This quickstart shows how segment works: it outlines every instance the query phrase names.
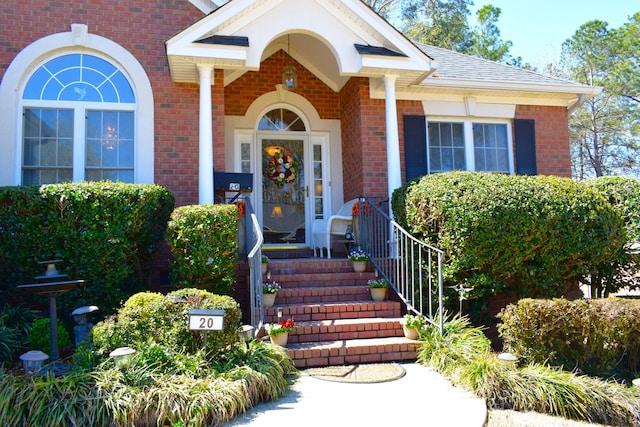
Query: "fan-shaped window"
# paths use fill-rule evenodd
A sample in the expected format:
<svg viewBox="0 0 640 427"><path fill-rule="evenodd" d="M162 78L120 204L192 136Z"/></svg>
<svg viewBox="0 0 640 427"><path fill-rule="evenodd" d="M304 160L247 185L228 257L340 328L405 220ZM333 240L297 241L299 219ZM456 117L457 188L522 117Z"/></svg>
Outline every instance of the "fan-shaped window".
<svg viewBox="0 0 640 427"><path fill-rule="evenodd" d="M27 84L23 95L24 99L40 100L126 103L135 103L135 97L128 81L121 71L113 65L102 59L94 56L82 54L70 54L53 59L42 66L34 73Z"/></svg>
<svg viewBox="0 0 640 427"><path fill-rule="evenodd" d="M258 125L258 130L265 131L297 131L302 132L306 131L305 125L299 115L288 109L279 108L270 111L263 116Z"/></svg>
<svg viewBox="0 0 640 427"><path fill-rule="evenodd" d="M130 82L118 67L99 57L85 54L69 54L52 59L39 67L30 78L23 91L22 183L26 185L36 185L76 180L108 180L128 182L134 182L134 135L136 98Z"/></svg>

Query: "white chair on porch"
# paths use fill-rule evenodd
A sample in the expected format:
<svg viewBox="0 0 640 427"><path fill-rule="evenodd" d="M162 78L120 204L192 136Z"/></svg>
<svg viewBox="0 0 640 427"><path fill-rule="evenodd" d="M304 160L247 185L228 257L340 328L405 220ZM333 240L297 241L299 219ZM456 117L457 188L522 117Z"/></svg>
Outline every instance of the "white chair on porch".
<svg viewBox="0 0 640 427"><path fill-rule="evenodd" d="M332 236L341 236L342 240L343 240L350 224L352 223L352 207L359 199L353 199L343 204L336 214L333 215L328 219L326 229L314 232L314 255L316 250L319 250L320 256L323 257L323 249L327 248L327 258L331 259L331 250Z"/></svg>

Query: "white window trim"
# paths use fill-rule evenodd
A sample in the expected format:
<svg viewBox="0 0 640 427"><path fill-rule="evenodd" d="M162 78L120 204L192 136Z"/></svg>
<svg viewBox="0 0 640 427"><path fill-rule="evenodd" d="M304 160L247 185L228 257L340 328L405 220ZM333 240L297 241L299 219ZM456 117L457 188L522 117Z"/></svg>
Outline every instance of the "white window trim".
<svg viewBox="0 0 640 427"><path fill-rule="evenodd" d="M72 53L83 53L98 56L112 63L120 69L130 81L136 98L135 118L134 183L154 183L154 106L153 93L149 79L143 67L131 53L117 43L98 35L86 33L86 25L72 24L72 31L50 35L35 41L18 53L6 70L0 86L0 126L0 151L4 153L0 158L0 185L20 185L22 170L22 114L24 106L31 105L21 98L30 77L40 66L56 56ZM85 33L83 37L78 37L78 32ZM84 166L81 173L84 177ZM77 173L74 169L74 180ZM105 104L100 104L103 110Z"/></svg>
<svg viewBox="0 0 640 427"><path fill-rule="evenodd" d="M509 174L513 175L515 173L514 166L514 157L512 135L512 124L511 120L506 120L490 118L484 118L474 117L473 119L447 116L427 116L427 129L429 122L458 123L463 123L463 128L465 151L465 161L468 171L475 171L475 160L473 134L473 123L488 124L501 124L506 125L507 133L508 158L509 164ZM429 152L428 130L427 131L427 158ZM430 163L428 157L427 160L427 166L430 174Z"/></svg>

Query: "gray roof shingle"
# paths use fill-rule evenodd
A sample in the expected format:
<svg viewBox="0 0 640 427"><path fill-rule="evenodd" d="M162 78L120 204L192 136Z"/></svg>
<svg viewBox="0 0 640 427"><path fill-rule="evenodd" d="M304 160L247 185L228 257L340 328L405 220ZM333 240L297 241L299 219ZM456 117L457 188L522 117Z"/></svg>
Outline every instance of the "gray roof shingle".
<svg viewBox="0 0 640 427"><path fill-rule="evenodd" d="M438 61L439 65L437 69L430 78L435 79L439 78L469 80L477 80L491 82L508 82L530 84L553 85L566 85L585 86L575 82L567 80L544 75L535 72L488 60L429 45L416 43L417 47L421 49L424 53Z"/></svg>

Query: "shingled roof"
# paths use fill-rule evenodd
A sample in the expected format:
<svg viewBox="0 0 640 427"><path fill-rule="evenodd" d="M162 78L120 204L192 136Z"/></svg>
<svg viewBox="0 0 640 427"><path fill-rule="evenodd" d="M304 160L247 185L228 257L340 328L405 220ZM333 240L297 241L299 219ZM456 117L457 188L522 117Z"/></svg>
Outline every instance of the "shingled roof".
<svg viewBox="0 0 640 427"><path fill-rule="evenodd" d="M428 55L438 61L439 67L428 79L439 79L437 78L464 80L477 80L491 82L506 82L548 85L566 85L585 86L572 81L544 75L528 70L484 59L429 45L416 43L416 46Z"/></svg>

